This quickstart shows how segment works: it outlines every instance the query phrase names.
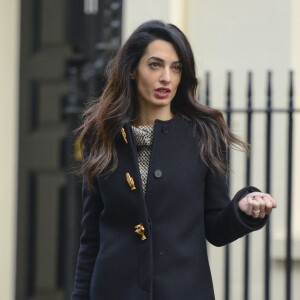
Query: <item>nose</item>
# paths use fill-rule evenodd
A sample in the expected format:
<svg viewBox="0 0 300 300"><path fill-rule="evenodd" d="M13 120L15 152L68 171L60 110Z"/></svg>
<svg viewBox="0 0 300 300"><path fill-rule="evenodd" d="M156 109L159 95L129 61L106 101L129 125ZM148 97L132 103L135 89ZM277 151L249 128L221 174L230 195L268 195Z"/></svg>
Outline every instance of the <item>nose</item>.
<svg viewBox="0 0 300 300"><path fill-rule="evenodd" d="M171 79L170 69L168 68L164 68L162 71L160 78L160 82L165 84L170 83Z"/></svg>

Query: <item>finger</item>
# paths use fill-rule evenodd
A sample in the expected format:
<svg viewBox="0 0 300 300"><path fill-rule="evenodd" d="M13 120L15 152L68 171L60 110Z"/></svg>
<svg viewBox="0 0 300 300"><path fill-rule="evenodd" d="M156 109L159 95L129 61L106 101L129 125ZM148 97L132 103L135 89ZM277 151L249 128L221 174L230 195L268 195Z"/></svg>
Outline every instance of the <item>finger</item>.
<svg viewBox="0 0 300 300"><path fill-rule="evenodd" d="M272 204L272 208L276 208L277 206L277 204L275 200L271 195L267 193L257 192L252 192L254 193L249 194L254 196L256 197L265 199L266 198L270 200Z"/></svg>
<svg viewBox="0 0 300 300"><path fill-rule="evenodd" d="M270 200L272 204L272 208L276 208L277 207L277 203L276 202L274 198L273 200L273 197L271 195L267 194L265 194L264 198Z"/></svg>
<svg viewBox="0 0 300 300"><path fill-rule="evenodd" d="M273 208L273 204L270 198L266 197L264 197L265 202L266 214L269 215L271 214Z"/></svg>
<svg viewBox="0 0 300 300"><path fill-rule="evenodd" d="M250 196L247 197L248 204L247 213L249 216L253 216L253 210L257 210L258 205L259 205L255 198L256 197Z"/></svg>
<svg viewBox="0 0 300 300"><path fill-rule="evenodd" d="M247 197L243 197L238 203L238 206L241 211L247 214L248 202Z"/></svg>
<svg viewBox="0 0 300 300"><path fill-rule="evenodd" d="M268 194L261 192L253 192L248 195L250 195L255 198L256 197L262 198L264 196Z"/></svg>
<svg viewBox="0 0 300 300"><path fill-rule="evenodd" d="M266 213L266 209L265 204L266 204L264 198L258 197L256 197L256 200L259 204L259 218L263 219L265 217Z"/></svg>
<svg viewBox="0 0 300 300"><path fill-rule="evenodd" d="M253 196L252 196L249 194L244 197L244 198L239 201L239 208L246 214L250 216L252 216L253 210L253 206L255 202L255 200L253 200Z"/></svg>
<svg viewBox="0 0 300 300"><path fill-rule="evenodd" d="M258 218L260 215L260 207L259 198L257 196L254 196L251 198L252 202L252 207L251 216L254 218Z"/></svg>

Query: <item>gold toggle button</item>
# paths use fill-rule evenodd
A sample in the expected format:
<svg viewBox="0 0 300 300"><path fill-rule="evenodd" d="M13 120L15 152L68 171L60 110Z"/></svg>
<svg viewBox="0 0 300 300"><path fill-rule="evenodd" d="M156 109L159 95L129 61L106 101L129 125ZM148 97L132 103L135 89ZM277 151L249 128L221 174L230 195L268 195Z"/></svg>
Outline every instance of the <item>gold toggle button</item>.
<svg viewBox="0 0 300 300"><path fill-rule="evenodd" d="M127 136L124 128L122 127L121 131L124 141L128 144Z"/></svg>
<svg viewBox="0 0 300 300"><path fill-rule="evenodd" d="M126 178L129 185L131 189L132 190L136 190L136 189L135 185L134 180L127 171L126 176Z"/></svg>
<svg viewBox="0 0 300 300"><path fill-rule="evenodd" d="M140 235L141 236L141 240L145 240L147 239L145 235L145 229L142 223L141 223L135 226L135 230L136 228L135 233L136 233Z"/></svg>

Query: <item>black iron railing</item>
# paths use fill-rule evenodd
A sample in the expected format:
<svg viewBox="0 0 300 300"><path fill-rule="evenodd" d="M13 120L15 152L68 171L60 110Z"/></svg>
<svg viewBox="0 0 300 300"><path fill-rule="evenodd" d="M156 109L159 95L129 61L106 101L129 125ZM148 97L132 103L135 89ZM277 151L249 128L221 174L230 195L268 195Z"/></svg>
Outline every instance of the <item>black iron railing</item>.
<svg viewBox="0 0 300 300"><path fill-rule="evenodd" d="M288 104L286 108L273 108L273 101L272 78L272 72L267 72L266 96L266 107L262 109L257 109L253 107L253 77L252 72L249 72L247 78L247 99L245 108L234 108L232 105L232 73L228 72L227 76L226 99L226 109L219 109L224 112L229 128L232 124L232 116L236 114L242 114L246 116L246 141L251 144L253 136L253 116L259 114L265 115L265 154L264 152L265 160L265 191L270 194L272 190L272 157L271 144L272 146L273 119L275 114L282 114L288 116L287 137L287 171L286 194L286 224L285 265L285 300L292 300L292 245L293 241L292 234L292 215L293 203L292 199L293 167L293 159L294 115L300 113L300 108L294 108L294 94L293 71L289 72L288 100ZM271 245L271 237L270 232L271 218L265 227L264 246L264 286L262 299L267 300L271 300L271 265L270 261ZM250 252L251 239L248 234L244 239L244 254L243 299L248 300L251 286L249 278L251 269ZM231 254L231 246L227 245L225 250L224 295L225 300L231 300L231 272L230 268ZM199 93L200 101L202 94L206 105L211 106L211 85L210 74L206 73L204 77L205 85L200 80L200 87L204 86L204 91L200 89ZM252 172L252 155L246 157L245 176L245 183L249 186ZM230 164L231 156L229 151L228 158ZM230 184L230 174L228 178Z"/></svg>

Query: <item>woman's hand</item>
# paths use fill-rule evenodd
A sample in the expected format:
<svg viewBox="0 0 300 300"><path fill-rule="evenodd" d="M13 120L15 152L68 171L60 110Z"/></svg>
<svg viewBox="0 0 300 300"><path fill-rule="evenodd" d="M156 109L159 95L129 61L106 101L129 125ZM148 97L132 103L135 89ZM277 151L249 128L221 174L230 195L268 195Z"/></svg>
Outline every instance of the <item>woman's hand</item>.
<svg viewBox="0 0 300 300"><path fill-rule="evenodd" d="M270 215L274 207L275 209L277 205L275 200L273 199L271 195L265 193L257 192L253 192L248 194L239 201L238 204L239 209L246 214L253 217L254 218L259 218L263 219L266 215Z"/></svg>

